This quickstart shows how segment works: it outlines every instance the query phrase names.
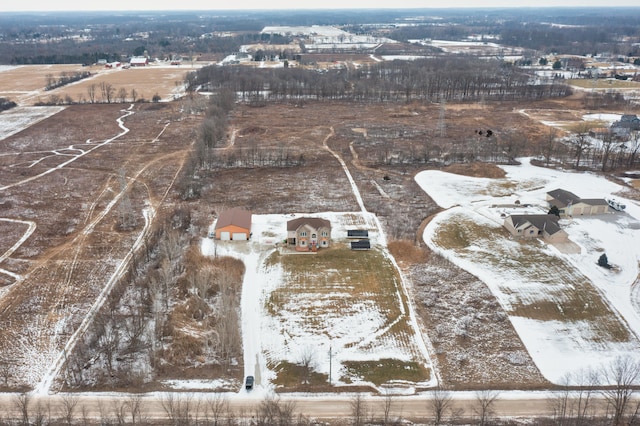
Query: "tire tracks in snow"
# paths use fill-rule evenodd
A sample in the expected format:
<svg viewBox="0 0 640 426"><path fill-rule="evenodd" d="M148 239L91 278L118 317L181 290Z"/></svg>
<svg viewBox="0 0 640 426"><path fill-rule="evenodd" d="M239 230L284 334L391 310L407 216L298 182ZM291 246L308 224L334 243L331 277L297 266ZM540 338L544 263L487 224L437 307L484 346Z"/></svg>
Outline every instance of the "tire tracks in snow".
<svg viewBox="0 0 640 426"><path fill-rule="evenodd" d="M435 353L432 346L423 334L419 326L416 313L407 290L409 283L400 268L395 259L388 250L387 240L381 223L376 215L367 211L358 187L349 170L346 163L339 154L331 149L328 145L328 140L335 136L335 131L333 126L329 127L330 132L323 140L323 148L336 158L340 164L351 186L354 195L360 208L361 212L365 218L371 217L373 221L383 247L383 253L392 263L400 279L400 283L396 282L394 283L399 304L400 315L389 324L359 342L356 346L363 346L368 344L375 339L385 334L394 326L401 321L406 318L413 330L414 337L413 341L416 345L422 356L425 364L430 364L436 380L440 381L437 373L435 356L430 355Z"/></svg>
<svg viewBox="0 0 640 426"><path fill-rule="evenodd" d="M150 230L159 206L163 203L181 171L186 160L185 152L175 152L158 157L147 163L133 176L127 178L127 183L113 199L87 226L78 237L83 240L92 233L94 229L111 210L135 182L140 182L146 187L149 205L143 211L145 223L136 240L132 246L111 275L108 281L78 327L69 338L63 349L49 368L41 381L34 389L32 393L40 395L47 394L51 391L54 381L64 366L67 354L72 353L77 343L83 336L106 301L114 286L126 271L130 261L133 256L143 244ZM174 157L179 157L180 162L171 180L167 185L166 190L155 200L149 188L139 179L141 174L148 170L150 166Z"/></svg>

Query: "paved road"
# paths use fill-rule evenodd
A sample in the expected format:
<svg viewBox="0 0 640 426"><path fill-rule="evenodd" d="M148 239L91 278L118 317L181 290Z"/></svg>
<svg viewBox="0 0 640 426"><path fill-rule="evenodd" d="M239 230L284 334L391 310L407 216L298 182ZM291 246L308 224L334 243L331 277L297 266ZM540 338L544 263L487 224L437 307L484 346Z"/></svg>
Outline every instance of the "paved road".
<svg viewBox="0 0 640 426"><path fill-rule="evenodd" d="M76 399L75 418L81 418L83 410L88 417L98 419L106 414L112 417L118 408L122 408L128 414L133 400L130 394L63 394L48 396L32 396L30 402L30 412L35 414L38 404L58 417L64 412L65 403ZM494 414L503 417L528 418L553 415L550 392L506 392L500 394L493 407ZM311 396L305 397L285 395L280 398L280 403L293 402L295 412L311 418L347 418L352 416L354 396L342 394L334 396ZM189 410L194 418L196 411L203 413L208 398L211 401L216 395L211 393L171 394L161 393L152 393L140 397L140 405L143 418L152 419L167 418L165 407L172 396L175 407L179 403L183 408L189 400ZM432 402L428 395L422 396L395 396L390 398L390 413L393 418L426 419L432 416ZM245 416L250 417L264 400L266 394L248 394L241 393L227 396L230 409L237 417ZM474 417L478 405L478 401L474 392L451 393L451 408L462 413L462 417ZM367 416L382 418L387 399L383 397L364 396L362 400ZM0 394L0 417L18 417L19 413L16 394Z"/></svg>

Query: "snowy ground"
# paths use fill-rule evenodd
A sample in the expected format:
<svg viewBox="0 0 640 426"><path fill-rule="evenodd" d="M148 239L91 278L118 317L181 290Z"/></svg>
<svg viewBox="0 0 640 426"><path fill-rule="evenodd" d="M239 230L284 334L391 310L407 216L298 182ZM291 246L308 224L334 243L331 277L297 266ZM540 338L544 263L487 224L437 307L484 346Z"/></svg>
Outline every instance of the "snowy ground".
<svg viewBox="0 0 640 426"><path fill-rule="evenodd" d="M314 356L313 363L317 372L331 375L333 384L339 384L343 361L360 361L390 358L408 362L416 359L430 369L427 350L421 336L412 336L409 342L393 338L394 334L389 332L394 324L384 326L384 313L369 305L367 300L362 300L360 305L344 311L340 317L333 317L328 309L326 318L322 318L327 329L320 333L310 329L303 318L297 315L295 305L283 316L270 315L266 306L271 293L286 283L281 266L265 267L265 261L276 249L276 243L286 240L286 222L300 215L254 215L252 221L252 240L248 242L221 242L208 238L202 240L202 252L208 255L226 255L243 259L246 269L243 285L242 306L242 323L245 365L245 375L255 375L257 395L273 389L271 382L276 374L267 366L283 360L296 364L306 351L312 349ZM357 223L359 229L368 229L372 248L382 250L387 256L385 238L376 232L377 220L371 213L321 213L313 216L329 219L332 225L332 242L346 241L346 231ZM333 296L329 295L326 300L308 300L304 303L320 305L331 302ZM413 312L406 312L404 306L400 306L402 317L414 321ZM405 392L413 392L413 387L404 384ZM403 297L398 293L397 304L402 305ZM335 298L342 298L337 288ZM433 383L421 383L426 386Z"/></svg>
<svg viewBox="0 0 640 426"><path fill-rule="evenodd" d="M0 141L27 128L34 124L51 116L65 108L61 106L40 106L36 107L17 107L7 111L2 112L0 115Z"/></svg>
<svg viewBox="0 0 640 426"><path fill-rule="evenodd" d="M638 292L636 283L640 256L640 205L617 195L624 187L593 174L567 172L534 167L524 158L522 166L504 166L508 176L499 180L468 177L436 171L423 171L416 176L416 181L439 205L446 209L430 222L424 232L424 240L433 249L484 281L510 315L511 321L541 372L548 380L561 384L567 374L577 375L589 369L599 370L619 355L629 355L640 361L640 314L638 310ZM537 255L563 262L569 281L583 274L614 314L622 327L628 327L628 338L620 339L598 333L598 325L584 321L549 321L513 314L516 301L540 299L546 297L549 287L542 284L539 271L524 274L521 266L514 264L509 254L521 249L521 244L503 236L499 247L484 247L471 242L471 247L464 251L441 247L436 242L439 228L453 221L468 221L481 224L496 234L503 233L501 216L516 210L520 213L546 213L548 207L545 201L545 193L558 188L566 189L583 198L614 198L626 204L626 212L592 217L578 217L560 222L573 242L580 246L580 254L565 254L548 244L540 244ZM579 293L558 276L547 276L550 283L555 279L560 300L563 292ZM618 269L614 272L600 267L595 263L603 251ZM486 260L501 249L502 261L497 265ZM527 209L510 207L516 200L532 206ZM532 269L545 269L543 265L531 265Z"/></svg>

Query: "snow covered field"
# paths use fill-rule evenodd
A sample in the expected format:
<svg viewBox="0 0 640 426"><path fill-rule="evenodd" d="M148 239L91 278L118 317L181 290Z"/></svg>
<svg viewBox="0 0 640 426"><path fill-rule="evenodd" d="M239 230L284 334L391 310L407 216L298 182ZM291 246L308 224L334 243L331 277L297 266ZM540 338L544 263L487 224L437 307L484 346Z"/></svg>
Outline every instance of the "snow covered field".
<svg viewBox="0 0 640 426"><path fill-rule="evenodd" d="M525 158L521 166L503 166L508 176L499 180L468 177L436 171L423 171L416 176L416 182L445 210L432 220L424 231L424 240L431 248L484 281L500 302L542 374L551 382L562 384L568 375L576 377L590 369L599 370L618 356L629 355L640 361L640 314L638 308L638 263L640 259L640 205L617 195L624 187L593 174L567 172L534 167ZM519 213L547 213L545 193L558 188L568 190L583 198L615 198L627 205L626 212L590 217L578 217L561 221L561 226L569 235L570 240L580 247L580 254L567 254L543 242L520 243L512 239L502 227L503 217L515 211ZM478 238L470 238L467 247L452 247L441 243L442 228L456 226L463 229L473 226ZM616 270L608 270L597 266L598 257L605 252ZM547 311L555 313L550 318L536 312L546 306ZM531 207L513 207L518 201Z"/></svg>
<svg viewBox="0 0 640 426"><path fill-rule="evenodd" d="M211 255L226 255L243 259L246 269L243 286L242 307L242 323L245 365L245 375L255 375L257 389L263 392L273 389L272 381L277 377L272 366L283 361L295 364L311 352L314 371L330 376L333 385L346 385L340 378L345 376L344 362L376 361L383 359L393 359L406 363L416 362L429 370L431 366L425 343L417 333L398 332L395 326L403 322L415 323L415 318L406 305L406 296L401 286L396 283L396 293L391 302L396 307L388 310L376 305L374 295L365 295L355 301L350 293L352 286L348 282L336 283L332 289L322 294L313 294L311 290L297 296L295 290L276 313L269 311L271 296L284 287L296 286L284 273L282 264L267 261L276 250L282 251L281 256L316 256L312 254L286 254L286 249L276 248L276 243L286 239L286 222L297 216L291 215L254 215L252 222L252 240L248 242L220 242L207 238L202 241L202 252ZM346 229L351 228L368 229L373 251L378 250L390 261L390 270L394 269L383 238L376 232L377 224L374 216L368 213L321 213L314 216L330 219L332 226L332 244L346 244ZM413 393L416 385L428 386L433 383L402 383L403 392ZM310 271L309 274L329 275L335 271ZM307 315L310 307L321 314L314 318ZM372 384L354 378L353 385ZM407 329L415 331L413 324Z"/></svg>
<svg viewBox="0 0 640 426"><path fill-rule="evenodd" d="M17 107L7 111L2 112L0 115L0 141L27 128L34 124L51 116L64 109L64 107L58 106L39 106L37 107Z"/></svg>

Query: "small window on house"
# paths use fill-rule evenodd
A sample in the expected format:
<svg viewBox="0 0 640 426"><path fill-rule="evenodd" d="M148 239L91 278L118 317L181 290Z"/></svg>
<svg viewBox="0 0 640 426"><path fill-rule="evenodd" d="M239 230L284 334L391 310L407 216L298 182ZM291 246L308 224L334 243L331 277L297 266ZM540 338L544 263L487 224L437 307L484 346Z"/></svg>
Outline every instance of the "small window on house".
<svg viewBox="0 0 640 426"><path fill-rule="evenodd" d="M301 240L300 243L301 246L305 246L306 245L306 241L305 240Z"/></svg>
<svg viewBox="0 0 640 426"><path fill-rule="evenodd" d="M322 231L321 235L323 236L321 237L326 237L328 236L328 232L326 231Z"/></svg>
<svg viewBox="0 0 640 426"><path fill-rule="evenodd" d="M306 237L307 235L306 231L302 231L301 233L300 231L300 236L302 237Z"/></svg>
<svg viewBox="0 0 640 426"><path fill-rule="evenodd" d="M317 239L317 235L315 233L311 235L311 238L315 239L316 237Z"/></svg>
<svg viewBox="0 0 640 426"><path fill-rule="evenodd" d="M326 240L323 240L322 242L322 246L327 246L328 244Z"/></svg>

